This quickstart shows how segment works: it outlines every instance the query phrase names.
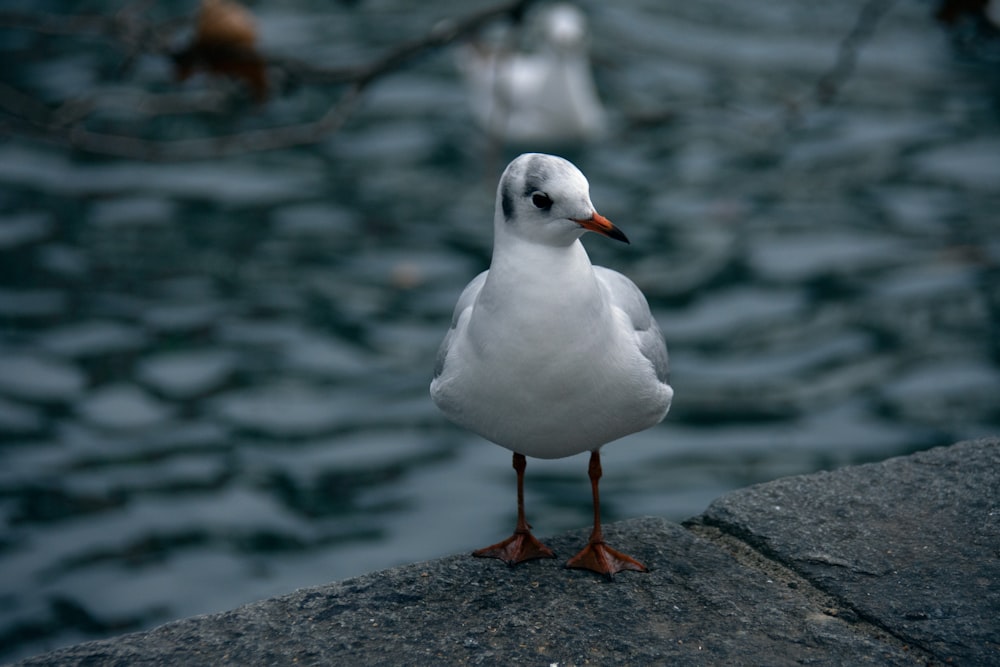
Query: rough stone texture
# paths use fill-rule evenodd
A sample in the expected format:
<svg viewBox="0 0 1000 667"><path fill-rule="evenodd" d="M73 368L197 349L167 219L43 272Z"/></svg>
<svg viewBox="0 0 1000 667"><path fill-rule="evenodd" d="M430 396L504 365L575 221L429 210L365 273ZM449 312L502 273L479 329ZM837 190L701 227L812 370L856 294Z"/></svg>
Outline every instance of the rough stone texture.
<svg viewBox="0 0 1000 667"><path fill-rule="evenodd" d="M943 660L964 664L1000 664L1000 440L992 439L961 443L875 464L780 480L732 493L715 501L697 521L738 537L767 556L788 566L873 624Z"/></svg>
<svg viewBox="0 0 1000 667"><path fill-rule="evenodd" d="M388 570L259 602L220 614L176 621L151 631L69 647L26 660L24 665L423 664L852 664L905 665L948 662L977 665L1000 663L1000 588L1000 440L970 442L886 462L758 485L723 497L684 527L651 517L606 526L607 541L651 566L649 574L623 573L610 583L590 573L562 569L561 562L583 545L587 530L545 540L563 557L558 561L536 561L510 569L499 562L460 555Z"/></svg>

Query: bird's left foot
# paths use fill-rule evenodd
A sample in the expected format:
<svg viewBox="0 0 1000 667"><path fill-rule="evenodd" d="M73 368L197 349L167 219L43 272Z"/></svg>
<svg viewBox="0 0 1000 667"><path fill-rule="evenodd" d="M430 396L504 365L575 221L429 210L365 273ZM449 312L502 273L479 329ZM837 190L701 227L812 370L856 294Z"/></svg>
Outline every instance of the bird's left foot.
<svg viewBox="0 0 1000 667"><path fill-rule="evenodd" d="M566 563L566 568L585 569L604 575L610 580L616 573L628 570L630 571L647 572L647 568L635 559L612 548L602 541L595 542L591 541L581 551Z"/></svg>

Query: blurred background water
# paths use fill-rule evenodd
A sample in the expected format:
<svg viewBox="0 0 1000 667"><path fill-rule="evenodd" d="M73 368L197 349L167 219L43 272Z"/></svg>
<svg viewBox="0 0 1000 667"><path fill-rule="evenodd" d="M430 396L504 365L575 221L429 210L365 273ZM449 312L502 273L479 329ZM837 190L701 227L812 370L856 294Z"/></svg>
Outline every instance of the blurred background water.
<svg viewBox="0 0 1000 667"><path fill-rule="evenodd" d="M1000 124L997 64L957 51L927 2L895 2L876 27L829 105L809 103L866 3L720 0L686 3L587 3L595 77L611 126L601 139L561 146L494 146L475 124L449 47L374 83L347 126L316 145L207 161L157 164L100 158L5 136L0 157L0 661L65 644L124 632L386 567L481 547L510 533L515 511L510 453L446 423L426 394L435 352L462 286L489 263L495 182L507 161L523 149L555 151L575 161L590 179L595 206L630 235L630 247L589 234L584 240L594 262L625 272L643 288L669 342L676 399L664 424L605 448L603 498L607 521L646 514L684 520L725 491L773 478L875 460L1000 431L1000 240ZM447 2L278 3L254 1L264 50L333 65L363 62L461 12ZM119 53L83 40L0 30L5 83L52 101L87 92L113 93ZM539 536L588 525L591 511L585 455L564 460L528 462L527 508ZM329 99L302 90L209 122L224 130L322 112ZM133 83L169 88L169 68L150 56L137 63ZM186 134L193 120L150 119L164 139ZM91 1L92 12L118 8Z"/></svg>

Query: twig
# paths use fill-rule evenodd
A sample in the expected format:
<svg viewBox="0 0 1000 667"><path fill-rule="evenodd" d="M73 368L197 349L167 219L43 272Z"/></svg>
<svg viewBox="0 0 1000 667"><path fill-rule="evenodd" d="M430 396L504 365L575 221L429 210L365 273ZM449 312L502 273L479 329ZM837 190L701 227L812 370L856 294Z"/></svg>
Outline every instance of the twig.
<svg viewBox="0 0 1000 667"><path fill-rule="evenodd" d="M873 34L879 23L895 2L895 0L868 0L862 7L851 30L840 40L835 61L831 66L818 77L812 90L789 97L779 112L764 125L772 132L786 133L799 127L805 115L811 110L828 106L834 103L841 90L850 78L854 74L860 50Z"/></svg>
<svg viewBox="0 0 1000 667"><path fill-rule="evenodd" d="M896 0L869 0L862 9L853 28L840 43L837 58L833 66L818 79L815 90L815 99L822 107L833 102L843 85L853 73L860 49L873 34L880 21L892 6Z"/></svg>

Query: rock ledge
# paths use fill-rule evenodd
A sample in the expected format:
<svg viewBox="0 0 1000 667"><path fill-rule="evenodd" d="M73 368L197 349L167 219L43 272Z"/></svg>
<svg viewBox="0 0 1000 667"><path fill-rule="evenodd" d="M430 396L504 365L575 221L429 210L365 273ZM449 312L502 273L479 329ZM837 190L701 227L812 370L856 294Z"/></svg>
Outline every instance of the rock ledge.
<svg viewBox="0 0 1000 667"><path fill-rule="evenodd" d="M927 663L1000 665L1000 438L965 442L879 463L774 481L728 494L682 526L657 518L634 519L604 527L608 541L650 566L649 574L623 573L610 583L593 574L563 569L560 561L536 561L512 568L463 554L387 570L246 605L224 613L179 620L149 631L64 648L21 661L21 665L506 664L548 665L621 664L846 664L909 665ZM563 557L574 553L588 536L585 529L545 540Z"/></svg>

